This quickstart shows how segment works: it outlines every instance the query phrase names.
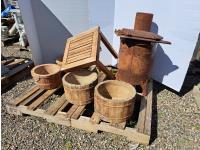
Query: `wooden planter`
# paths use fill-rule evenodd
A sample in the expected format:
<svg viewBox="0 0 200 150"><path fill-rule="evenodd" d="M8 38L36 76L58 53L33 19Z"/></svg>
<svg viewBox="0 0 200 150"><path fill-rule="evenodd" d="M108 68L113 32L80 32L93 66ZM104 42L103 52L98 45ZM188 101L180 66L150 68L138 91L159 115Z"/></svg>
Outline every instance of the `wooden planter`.
<svg viewBox="0 0 200 150"><path fill-rule="evenodd" d="M121 81L113 80L109 80L98 84L95 88L94 109L96 113L100 115L102 120L112 123L119 123L126 122L131 116L133 112L136 92L135 88L131 85L127 83Z"/></svg>
<svg viewBox="0 0 200 150"><path fill-rule="evenodd" d="M31 70L31 75L32 73L33 78L38 86L42 89L54 89L58 87L58 86L62 84L62 82L60 72L60 67L58 65L54 64L41 64L43 65L39 65L35 67Z"/></svg>
<svg viewBox="0 0 200 150"><path fill-rule="evenodd" d="M62 79L63 84L66 98L70 103L78 105L85 105L92 102L93 101L94 93L94 88L98 82L97 75L95 72L93 72L86 70L82 69L80 70L79 70L65 74L63 78Z"/></svg>

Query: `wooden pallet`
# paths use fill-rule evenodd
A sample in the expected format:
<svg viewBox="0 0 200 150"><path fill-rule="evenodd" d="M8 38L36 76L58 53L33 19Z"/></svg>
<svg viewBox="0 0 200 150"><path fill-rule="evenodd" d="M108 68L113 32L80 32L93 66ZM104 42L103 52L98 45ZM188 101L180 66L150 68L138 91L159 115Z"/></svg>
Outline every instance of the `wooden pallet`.
<svg viewBox="0 0 200 150"><path fill-rule="evenodd" d="M64 94L53 103L46 109L42 108L49 96L50 96L59 89L51 90L41 90L37 87L33 87L29 92L6 105L8 113L17 115L21 115L25 114L45 118L48 122L52 122L58 124L72 127L85 130L90 132L94 132L103 131L112 133L124 136L129 140L143 144L149 144L151 129L152 104L152 82L150 82L149 87L149 94L145 97L143 97L139 100L141 101L139 114L137 124L135 127L131 127L125 126L122 130L121 126L116 127L106 122L100 121L96 124L90 120L95 119L95 114L93 111L93 104L89 104L85 106L79 106L71 104L66 100Z"/></svg>
<svg viewBox="0 0 200 150"><path fill-rule="evenodd" d="M33 61L31 60L21 59L17 59L11 58L9 59L8 59L1 61L1 65L5 66L8 70L8 72L2 76L1 77L1 84L3 89L7 88L7 87L16 82L25 76L26 76L30 74L30 71L34 65Z"/></svg>

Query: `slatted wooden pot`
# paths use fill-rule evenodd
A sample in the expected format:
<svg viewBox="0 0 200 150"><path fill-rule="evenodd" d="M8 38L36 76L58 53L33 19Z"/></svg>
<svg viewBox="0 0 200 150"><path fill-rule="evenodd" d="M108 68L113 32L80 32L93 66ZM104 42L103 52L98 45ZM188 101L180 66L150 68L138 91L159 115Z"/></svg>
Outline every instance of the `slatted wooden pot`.
<svg viewBox="0 0 200 150"><path fill-rule="evenodd" d="M70 103L78 105L85 105L90 103L93 101L94 93L94 88L98 82L97 73L93 72L83 69L79 70L78 70L71 72L70 72L64 75L62 79L63 84L66 98Z"/></svg>
<svg viewBox="0 0 200 150"><path fill-rule="evenodd" d="M42 89L54 89L61 85L62 84L62 80L60 72L60 66L59 66L55 64L44 64L36 66L31 70L31 72L32 76L38 86Z"/></svg>
<svg viewBox="0 0 200 150"><path fill-rule="evenodd" d="M109 80L102 82L95 87L94 104L94 111L100 115L102 120L112 123L119 123L127 121L131 116L133 112L135 100L136 92L135 88L130 84L122 81L113 80Z"/></svg>

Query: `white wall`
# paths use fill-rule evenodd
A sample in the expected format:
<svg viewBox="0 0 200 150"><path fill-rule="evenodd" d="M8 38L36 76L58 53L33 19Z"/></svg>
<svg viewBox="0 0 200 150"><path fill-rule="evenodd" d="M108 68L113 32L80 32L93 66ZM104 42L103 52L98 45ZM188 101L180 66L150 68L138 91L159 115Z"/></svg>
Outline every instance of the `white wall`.
<svg viewBox="0 0 200 150"><path fill-rule="evenodd" d="M184 80L189 64L191 58L197 41L198 35L200 31L200 1L194 0L175 0L162 1L148 0L133 0L129 1L115 0L115 9L114 28L120 29L124 27L129 28L133 28L135 15L139 11L148 12L154 14L153 21L157 24L158 28L158 34L162 35L165 39L171 41L172 45L159 44L157 49L155 53L153 69L151 74L152 78L178 91L180 90ZM115 49L119 49L119 37L114 36L113 42ZM155 31L156 27L157 26L153 26Z"/></svg>
<svg viewBox="0 0 200 150"><path fill-rule="evenodd" d="M100 26L102 32L106 37L111 44L113 41L113 34L114 20L114 16L115 0L108 0L88 0L89 16L89 27ZM112 56L110 53L102 43L101 46L102 50L100 53L100 59L105 65L112 64Z"/></svg>
<svg viewBox="0 0 200 150"><path fill-rule="evenodd" d="M54 62L57 57L63 54L66 40L70 36L77 34L99 24L102 31L117 51L119 50L119 37L114 36L114 29L127 28L133 28L135 16L136 12L140 11L152 13L154 14L152 31L162 35L167 40L171 41L172 45L159 44L155 50L154 57L154 63L151 75L153 79L158 81L178 91L180 90L183 82L193 53L200 29L200 1L194 0L172 0L166 1L144 0L133 0L129 1L117 0L70 0L61 0L57 1L53 0L19 0L19 3L25 24L25 27L33 54L33 58L36 64ZM113 57L105 49L105 47L101 46L103 50L100 54L100 59L103 60L104 64L116 64L116 60L111 58Z"/></svg>

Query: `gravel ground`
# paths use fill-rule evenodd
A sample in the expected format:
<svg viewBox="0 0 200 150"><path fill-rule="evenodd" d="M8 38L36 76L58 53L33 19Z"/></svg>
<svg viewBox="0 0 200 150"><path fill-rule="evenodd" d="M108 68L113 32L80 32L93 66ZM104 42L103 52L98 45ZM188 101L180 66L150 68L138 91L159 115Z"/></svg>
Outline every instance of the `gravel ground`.
<svg viewBox="0 0 200 150"><path fill-rule="evenodd" d="M86 149L95 150L128 150L136 146L137 148L137 144L126 140L126 138L112 134L103 132L98 134L88 133L84 131L47 122L41 118L30 116L15 116L7 114L5 106L7 102L15 98L33 85L34 81L29 77L23 79L20 81L10 89L1 94L2 102L2 109L1 114L2 120L1 124L2 128L2 140L1 142L2 150L7 149L25 149L46 149L50 150L61 149L70 149L77 150L75 149L88 150ZM191 90L192 86L200 81L199 75L192 75L188 73L184 85L182 92L178 94L166 87L156 82L154 84L154 98L153 117L151 146L145 146L141 145L136 149L160 149L164 150L169 149L175 149L180 150L184 149L191 150L196 150L200 149L200 111L193 98ZM17 48L9 47L1 51L4 56L13 56L27 58L31 58L31 53L26 51L19 51ZM53 100L58 95L54 95L50 98Z"/></svg>

